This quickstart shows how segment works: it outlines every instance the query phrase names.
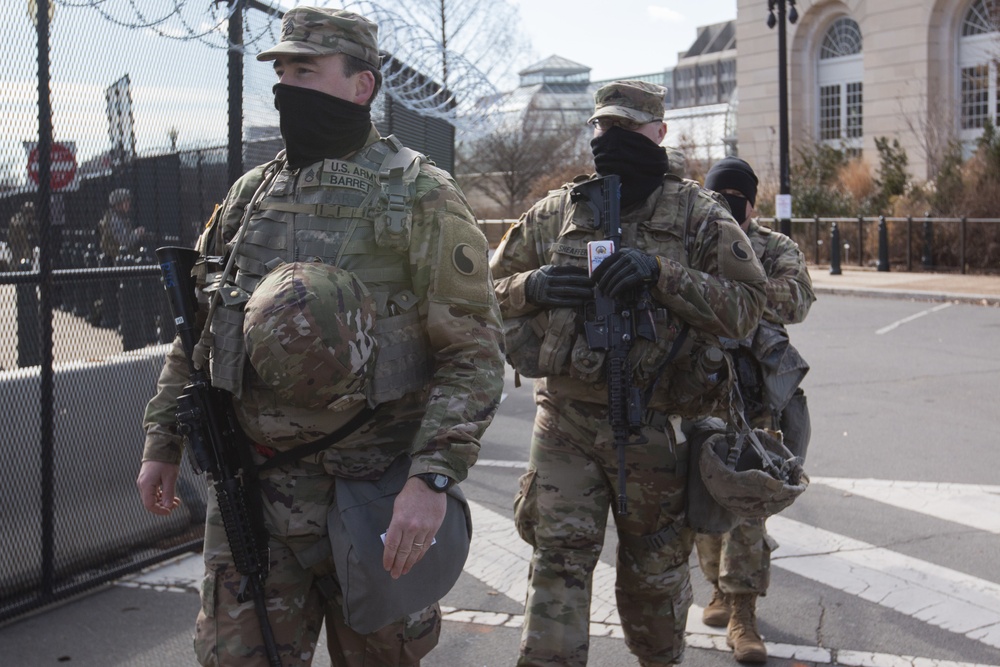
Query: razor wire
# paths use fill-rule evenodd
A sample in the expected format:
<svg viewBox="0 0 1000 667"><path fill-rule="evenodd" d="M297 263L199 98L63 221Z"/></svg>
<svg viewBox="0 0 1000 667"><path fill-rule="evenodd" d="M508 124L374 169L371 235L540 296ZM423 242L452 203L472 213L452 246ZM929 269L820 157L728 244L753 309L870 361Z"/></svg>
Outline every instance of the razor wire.
<svg viewBox="0 0 1000 667"><path fill-rule="evenodd" d="M465 129L471 129L490 115L482 102L498 98L497 89L477 66L462 54L444 48L426 28L408 21L396 12L370 0L348 0L341 2L319 0L315 6L342 8L365 16L378 23L384 89L400 104L423 115L442 119ZM164 38L183 41L196 41L213 48L229 50L228 24L235 11L247 5L243 3L208 0L50 0L56 5L93 9L109 22L127 29L148 30ZM234 46L247 55L255 55L277 43L280 33L280 21L286 7L258 1L252 3L253 14L244 9L242 22L243 44ZM441 82L435 74L443 61L447 61L449 81Z"/></svg>

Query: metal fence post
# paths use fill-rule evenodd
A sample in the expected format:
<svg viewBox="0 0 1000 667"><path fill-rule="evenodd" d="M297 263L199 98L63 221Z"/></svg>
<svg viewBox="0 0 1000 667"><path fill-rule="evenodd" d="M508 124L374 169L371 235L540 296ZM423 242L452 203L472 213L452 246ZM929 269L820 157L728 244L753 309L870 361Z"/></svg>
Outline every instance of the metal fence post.
<svg viewBox="0 0 1000 667"><path fill-rule="evenodd" d="M833 221L831 231L831 252L830 275L841 275L840 248L840 233L836 222Z"/></svg>
<svg viewBox="0 0 1000 667"><path fill-rule="evenodd" d="M819 216L817 213L814 217L814 263L819 265L819 257L821 241L820 236Z"/></svg>
<svg viewBox="0 0 1000 667"><path fill-rule="evenodd" d="M930 216L930 212L925 213L925 220L923 224L923 253L921 258L923 269L932 269L934 265L933 254L933 224Z"/></svg>
<svg viewBox="0 0 1000 667"><path fill-rule="evenodd" d="M858 261L858 265L862 267L864 266L864 218L862 215L858 215L858 244L857 249Z"/></svg>
<svg viewBox="0 0 1000 667"><path fill-rule="evenodd" d="M913 220L912 216L907 216L907 241L906 245L907 249L907 272L912 272L912 252L913 230Z"/></svg>
<svg viewBox="0 0 1000 667"><path fill-rule="evenodd" d="M884 215L880 215L878 225L878 252L877 271L884 272L890 271L887 225Z"/></svg>
<svg viewBox="0 0 1000 667"><path fill-rule="evenodd" d="M967 220L966 216L962 216L960 222L960 273L964 275L966 272L967 261L966 254Z"/></svg>

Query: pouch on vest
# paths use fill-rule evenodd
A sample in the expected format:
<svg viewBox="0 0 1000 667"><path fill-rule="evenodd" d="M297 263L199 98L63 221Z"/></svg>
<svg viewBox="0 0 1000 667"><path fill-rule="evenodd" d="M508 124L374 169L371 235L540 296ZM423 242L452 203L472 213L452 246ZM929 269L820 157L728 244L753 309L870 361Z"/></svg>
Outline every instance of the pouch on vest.
<svg viewBox="0 0 1000 667"><path fill-rule="evenodd" d="M531 378L565 375L569 366L570 355L577 332L577 311L569 308L557 308L534 315L510 319L504 321L505 347L508 361L520 375Z"/></svg>
<svg viewBox="0 0 1000 667"><path fill-rule="evenodd" d="M336 478L335 500L326 518L337 576L343 596L342 608L346 624L360 634L369 634L408 615L429 607L447 594L458 580L468 556L472 532L471 516L467 501L457 485L447 491L447 508L444 521L422 559L407 573L394 581L382 565L384 547L381 536L389 526L396 497L408 479L411 458L401 455L379 479L371 481Z"/></svg>

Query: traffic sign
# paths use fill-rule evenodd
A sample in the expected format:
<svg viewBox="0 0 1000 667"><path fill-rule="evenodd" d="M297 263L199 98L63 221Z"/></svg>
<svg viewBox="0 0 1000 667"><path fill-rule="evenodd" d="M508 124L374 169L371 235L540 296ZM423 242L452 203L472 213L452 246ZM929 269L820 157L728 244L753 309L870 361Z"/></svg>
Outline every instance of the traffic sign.
<svg viewBox="0 0 1000 667"><path fill-rule="evenodd" d="M75 143L60 143L52 142L50 154L50 185L52 192L57 192L76 189L77 165L75 153ZM28 176L32 184L37 187L39 183L39 150L37 144L31 144L28 153Z"/></svg>

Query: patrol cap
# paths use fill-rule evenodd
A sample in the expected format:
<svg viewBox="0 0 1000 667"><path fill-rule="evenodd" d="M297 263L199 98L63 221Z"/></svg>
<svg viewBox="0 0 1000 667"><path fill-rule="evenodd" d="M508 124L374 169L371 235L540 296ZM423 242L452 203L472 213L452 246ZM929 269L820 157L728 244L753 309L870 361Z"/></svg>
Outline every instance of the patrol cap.
<svg viewBox="0 0 1000 667"><path fill-rule="evenodd" d="M587 122L602 118L620 118L641 123L647 123L663 119L665 111L664 100L667 89L656 84L638 80L624 80L610 83L598 89L595 94L595 112Z"/></svg>
<svg viewBox="0 0 1000 667"><path fill-rule="evenodd" d="M313 7L297 7L284 13L280 40L276 45L258 54L257 61L275 60L279 54L313 56L322 56L343 53L356 57L377 68L381 65L377 39L377 24L360 15L342 9Z"/></svg>

